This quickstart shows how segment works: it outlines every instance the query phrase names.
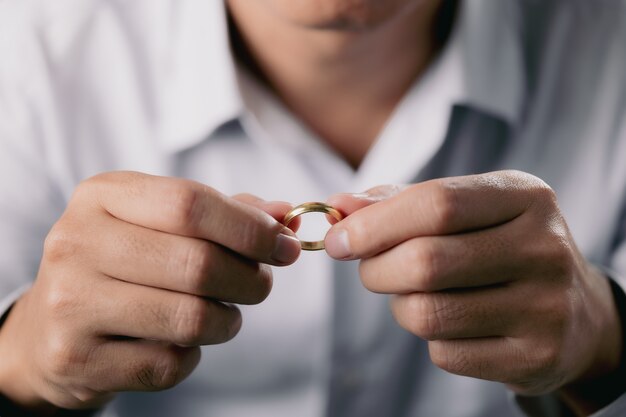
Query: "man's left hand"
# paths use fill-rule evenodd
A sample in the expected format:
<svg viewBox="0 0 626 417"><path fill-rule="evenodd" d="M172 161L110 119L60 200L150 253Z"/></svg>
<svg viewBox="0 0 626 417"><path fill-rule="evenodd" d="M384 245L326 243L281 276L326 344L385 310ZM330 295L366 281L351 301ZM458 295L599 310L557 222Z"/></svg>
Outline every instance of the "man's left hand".
<svg viewBox="0 0 626 417"><path fill-rule="evenodd" d="M402 327L428 341L431 360L439 367L451 373L502 382L518 393L528 395L544 394L609 374L618 367L622 350L619 320L608 281L583 258L576 246L560 211L553 190L538 178L517 171L504 171L480 175L440 179L403 187L382 185L362 195L337 194L328 202L348 216L332 227L325 239L327 251L333 258L345 260L360 259L360 277L366 288L377 293L393 294L391 306L395 318ZM582 404L581 408L591 411L596 407Z"/></svg>

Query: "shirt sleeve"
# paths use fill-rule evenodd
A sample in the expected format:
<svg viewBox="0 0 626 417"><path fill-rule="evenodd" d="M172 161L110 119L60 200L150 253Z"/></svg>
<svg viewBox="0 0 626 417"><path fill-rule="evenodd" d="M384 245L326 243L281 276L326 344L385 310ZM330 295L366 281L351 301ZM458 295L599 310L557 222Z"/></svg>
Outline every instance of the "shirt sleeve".
<svg viewBox="0 0 626 417"><path fill-rule="evenodd" d="M626 413L626 394L624 394L621 396L611 404L595 413L591 417L623 417Z"/></svg>
<svg viewBox="0 0 626 417"><path fill-rule="evenodd" d="M2 326L8 312L16 301L30 288L30 284L25 284L14 291L10 293L2 299L0 299L0 326Z"/></svg>
<svg viewBox="0 0 626 417"><path fill-rule="evenodd" d="M46 68L44 55L39 48L36 31L27 30L25 2L0 2L0 130L0 308L0 315L4 313L21 289L35 279L41 257L44 239L52 225L62 212L65 205L64 199L51 174L49 152L45 145L49 126L57 106L53 103L49 79Z"/></svg>

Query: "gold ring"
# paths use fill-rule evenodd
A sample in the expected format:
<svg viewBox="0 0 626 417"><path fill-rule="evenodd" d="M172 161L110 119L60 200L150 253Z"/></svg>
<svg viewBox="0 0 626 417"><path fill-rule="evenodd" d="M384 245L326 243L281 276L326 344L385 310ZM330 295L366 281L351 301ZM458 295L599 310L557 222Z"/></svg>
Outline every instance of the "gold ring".
<svg viewBox="0 0 626 417"><path fill-rule="evenodd" d="M324 213L330 215L338 221L343 220L343 215L335 208L324 203L318 202L307 202L309 203L304 203L295 207L284 216L283 225L287 226L297 217L305 213L318 212ZM320 241L300 241L302 250L315 251L325 249L324 240Z"/></svg>

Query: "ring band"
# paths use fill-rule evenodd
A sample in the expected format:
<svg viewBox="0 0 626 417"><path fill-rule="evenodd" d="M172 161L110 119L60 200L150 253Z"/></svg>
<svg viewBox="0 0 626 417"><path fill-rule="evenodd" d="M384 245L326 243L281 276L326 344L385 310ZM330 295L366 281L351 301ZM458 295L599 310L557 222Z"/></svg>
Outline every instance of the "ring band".
<svg viewBox="0 0 626 417"><path fill-rule="evenodd" d="M295 207L284 216L283 225L287 226L297 217L303 214L314 212L319 212L327 214L339 221L343 219L343 215L338 210L331 206L320 202L307 202L309 203L304 203ZM319 241L300 241L302 250L315 251L325 249L325 245L323 240Z"/></svg>

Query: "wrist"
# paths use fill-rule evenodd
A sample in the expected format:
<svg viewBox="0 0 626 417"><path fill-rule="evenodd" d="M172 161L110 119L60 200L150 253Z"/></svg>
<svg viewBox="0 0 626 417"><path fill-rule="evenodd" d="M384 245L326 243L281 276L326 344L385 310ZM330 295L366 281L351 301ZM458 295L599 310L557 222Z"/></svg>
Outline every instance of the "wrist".
<svg viewBox="0 0 626 417"><path fill-rule="evenodd" d="M612 356L617 359L597 363L590 375L565 386L557 392L560 398L577 416L587 416L608 405L626 392L626 295L621 287L614 280L608 279L614 302L612 306L617 322L610 334L613 341L611 348L614 353Z"/></svg>
<svg viewBox="0 0 626 417"><path fill-rule="evenodd" d="M22 350L19 346L19 338L15 337L24 326L20 323L18 310L20 310L27 301L28 291L14 303L4 314L0 323L0 413L1 417L10 416L51 416L55 414L57 408L38 396L27 382L29 371L25 365L29 361L23 360Z"/></svg>
<svg viewBox="0 0 626 417"><path fill-rule="evenodd" d="M0 321L0 417L91 417L96 415L100 409L95 408L71 410L62 408L49 401L37 390L33 371L30 366L32 362L32 353L23 348L32 346L39 341L31 339L22 339L25 333L26 325L24 318L29 316L23 311L29 311L29 303L31 303L30 291L26 291L3 315Z"/></svg>

